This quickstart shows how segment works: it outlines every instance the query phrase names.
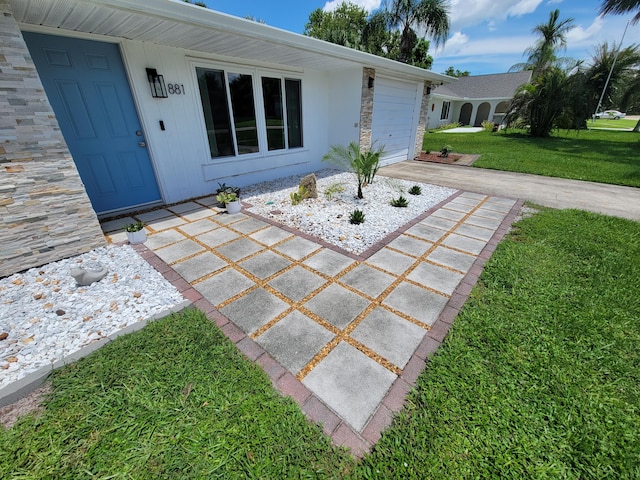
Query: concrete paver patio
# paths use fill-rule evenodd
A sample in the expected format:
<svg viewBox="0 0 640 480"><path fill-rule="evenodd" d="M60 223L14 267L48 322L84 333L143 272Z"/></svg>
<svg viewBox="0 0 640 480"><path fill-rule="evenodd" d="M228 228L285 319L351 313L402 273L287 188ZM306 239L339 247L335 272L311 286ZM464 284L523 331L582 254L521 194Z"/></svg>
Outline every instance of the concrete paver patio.
<svg viewBox="0 0 640 480"><path fill-rule="evenodd" d="M444 336L498 242L502 239L523 203L517 200L460 191L381 242L363 256L354 255L306 235L246 214L229 215L212 206L210 197L131 216L147 222L149 235L146 245L136 249L214 321L246 356L260 364L283 394L292 396L311 420L319 422L336 443L351 448L356 456L368 451L403 404L404 398ZM121 220L102 224L111 242L124 241L124 233L107 231L123 225Z"/></svg>

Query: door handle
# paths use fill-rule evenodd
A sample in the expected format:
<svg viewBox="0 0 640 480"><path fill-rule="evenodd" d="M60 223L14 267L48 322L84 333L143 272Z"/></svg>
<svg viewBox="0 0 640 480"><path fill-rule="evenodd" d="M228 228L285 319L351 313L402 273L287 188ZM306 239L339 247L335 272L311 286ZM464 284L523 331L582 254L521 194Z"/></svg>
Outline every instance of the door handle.
<svg viewBox="0 0 640 480"><path fill-rule="evenodd" d="M138 141L138 146L141 147L146 147L146 143L144 141L140 141L139 143Z"/></svg>

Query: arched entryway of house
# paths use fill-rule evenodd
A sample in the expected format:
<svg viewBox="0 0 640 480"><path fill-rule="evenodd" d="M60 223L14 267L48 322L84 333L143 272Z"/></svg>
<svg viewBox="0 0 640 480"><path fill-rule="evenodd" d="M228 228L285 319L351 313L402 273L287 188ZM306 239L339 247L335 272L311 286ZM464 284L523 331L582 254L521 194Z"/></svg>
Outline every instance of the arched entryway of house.
<svg viewBox="0 0 640 480"><path fill-rule="evenodd" d="M463 125L468 125L470 124L473 107L471 103L466 103L462 105L460 112L459 118L459 122Z"/></svg>
<svg viewBox="0 0 640 480"><path fill-rule="evenodd" d="M508 111L509 103L508 101L503 101L499 103L496 106L492 120L493 122L497 124L501 124L504 118L507 111Z"/></svg>
<svg viewBox="0 0 640 480"><path fill-rule="evenodd" d="M484 102L479 105L477 112L476 117L474 124L475 127L478 127L482 125L482 122L488 120L490 109L490 105L488 102Z"/></svg>

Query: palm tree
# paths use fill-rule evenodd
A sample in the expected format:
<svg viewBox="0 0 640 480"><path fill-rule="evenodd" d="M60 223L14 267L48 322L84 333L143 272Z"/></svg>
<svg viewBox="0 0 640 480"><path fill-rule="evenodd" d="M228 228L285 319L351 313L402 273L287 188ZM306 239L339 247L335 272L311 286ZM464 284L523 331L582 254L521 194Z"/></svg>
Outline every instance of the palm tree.
<svg viewBox="0 0 640 480"><path fill-rule="evenodd" d="M406 63L410 60L412 51L415 46L416 33L414 29L425 30L425 35L432 38L436 46L444 43L449 35L448 0L390 0L391 4L387 4L386 11L389 28L398 29L401 33L398 61Z"/></svg>
<svg viewBox="0 0 640 480"><path fill-rule="evenodd" d="M558 60L556 54L559 48L566 49L566 35L573 26L573 18L569 18L559 21L560 11L557 9L550 12L549 19L547 23L537 25L532 29L532 33L540 36L539 40L530 48L525 52L529 53L528 63L533 71L532 77L536 77L544 70L555 64Z"/></svg>
<svg viewBox="0 0 640 480"><path fill-rule="evenodd" d="M623 14L637 10L637 12L631 21L634 24L640 22L640 0L604 0L602 4L599 12L601 15L614 14Z"/></svg>

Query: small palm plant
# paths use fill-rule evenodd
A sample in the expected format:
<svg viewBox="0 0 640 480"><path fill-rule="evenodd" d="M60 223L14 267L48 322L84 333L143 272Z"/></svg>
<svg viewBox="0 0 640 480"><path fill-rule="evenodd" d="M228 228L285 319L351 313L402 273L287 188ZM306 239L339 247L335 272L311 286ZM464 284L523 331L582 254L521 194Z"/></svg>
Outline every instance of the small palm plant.
<svg viewBox="0 0 640 480"><path fill-rule="evenodd" d="M392 206L397 207L407 207L409 202L408 201L404 196L400 195L398 198L394 199L390 202Z"/></svg>
<svg viewBox="0 0 640 480"><path fill-rule="evenodd" d="M329 162L344 170L349 170L356 174L358 185L357 195L359 199L363 198L362 188L373 182L373 180L378 170L380 157L384 152L384 147L382 146L376 149L366 149L361 151L359 146L356 142L352 142L346 147L339 145L334 145L330 147L330 151L322 157L322 160Z"/></svg>
<svg viewBox="0 0 640 480"><path fill-rule="evenodd" d="M365 219L365 215L361 210L357 209L350 213L350 223L353 224L360 224L364 223Z"/></svg>

